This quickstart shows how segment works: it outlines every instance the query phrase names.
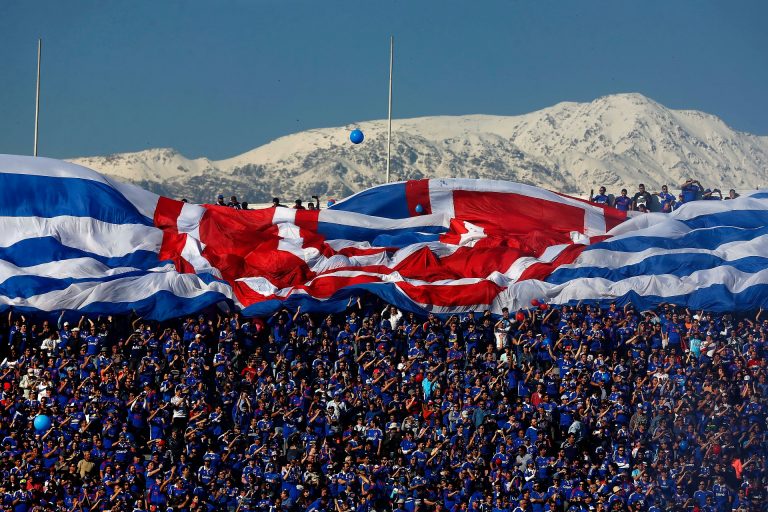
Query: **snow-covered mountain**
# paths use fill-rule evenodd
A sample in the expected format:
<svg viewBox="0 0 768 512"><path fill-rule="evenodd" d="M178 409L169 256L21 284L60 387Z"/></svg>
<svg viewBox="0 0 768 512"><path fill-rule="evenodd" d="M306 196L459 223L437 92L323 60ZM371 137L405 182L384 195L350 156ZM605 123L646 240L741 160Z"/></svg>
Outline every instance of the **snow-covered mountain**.
<svg viewBox="0 0 768 512"><path fill-rule="evenodd" d="M563 103L529 114L513 117L482 115L426 117L393 121L392 180L438 177L490 178L517 181L576 195L585 195L602 184L614 193L624 186L632 193L640 182L653 192L668 182L671 190L688 177L699 179L706 187L746 189L764 188L768 177L768 138L735 131L715 116L696 111L671 110L639 94L619 94L600 98L590 103ZM227 160L189 159L172 149L153 149L139 152L79 158L72 161L103 173L172 197L184 197L197 202L213 202L217 194L235 195L252 203L266 202L275 195L286 201L318 195L324 198L339 198L383 182L386 163L386 121L369 121L341 127L310 130L286 136ZM349 131L358 126L366 135L365 143L354 145L348 141Z"/></svg>

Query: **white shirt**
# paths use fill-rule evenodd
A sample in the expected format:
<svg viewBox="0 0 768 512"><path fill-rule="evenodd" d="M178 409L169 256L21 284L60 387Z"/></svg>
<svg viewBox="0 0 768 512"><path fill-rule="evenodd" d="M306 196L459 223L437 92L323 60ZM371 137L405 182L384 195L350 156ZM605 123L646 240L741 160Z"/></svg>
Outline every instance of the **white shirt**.
<svg viewBox="0 0 768 512"><path fill-rule="evenodd" d="M46 351L55 351L61 343L61 339L46 338L42 343L40 349Z"/></svg>

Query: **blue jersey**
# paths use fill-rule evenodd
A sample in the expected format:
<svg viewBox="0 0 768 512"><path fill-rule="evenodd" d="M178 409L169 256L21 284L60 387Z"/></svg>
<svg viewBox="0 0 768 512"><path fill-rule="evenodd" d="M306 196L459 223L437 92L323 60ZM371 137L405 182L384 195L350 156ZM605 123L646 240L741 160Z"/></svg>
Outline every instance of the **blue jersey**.
<svg viewBox="0 0 768 512"><path fill-rule="evenodd" d="M632 203L631 198L622 195L616 198L614 205L616 209L623 211L628 211Z"/></svg>
<svg viewBox="0 0 768 512"><path fill-rule="evenodd" d="M696 200L698 195L702 189L695 184L691 183L683 186L681 190L684 202L688 202Z"/></svg>
<svg viewBox="0 0 768 512"><path fill-rule="evenodd" d="M658 195L661 206L663 212L668 212L672 211L675 200L675 196L667 192L662 192L658 194Z"/></svg>
<svg viewBox="0 0 768 512"><path fill-rule="evenodd" d="M87 347L87 355L94 356L98 354L100 349L101 341L100 337L94 335L90 335L85 339Z"/></svg>

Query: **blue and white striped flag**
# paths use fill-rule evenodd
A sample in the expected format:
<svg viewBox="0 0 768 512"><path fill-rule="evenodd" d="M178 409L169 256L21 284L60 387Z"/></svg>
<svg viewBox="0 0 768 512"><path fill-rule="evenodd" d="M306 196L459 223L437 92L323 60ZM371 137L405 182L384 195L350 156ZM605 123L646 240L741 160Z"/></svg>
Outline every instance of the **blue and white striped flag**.
<svg viewBox="0 0 768 512"><path fill-rule="evenodd" d="M302 306L305 311L341 311L351 296L371 292L405 310L451 314L488 308L495 313L529 307L533 298L554 303L632 301L644 308L663 302L716 311L749 310L768 305L768 193L760 192L731 201L695 201L670 214L640 214L627 219L625 213L526 185L488 180L419 180L374 187L322 211L299 211L286 208L240 211L217 206L185 204L109 179L83 167L51 159L0 155L0 305L39 311L75 310L90 313L118 313L133 310L158 320L188 314L224 300L248 314L265 314L282 306Z"/></svg>

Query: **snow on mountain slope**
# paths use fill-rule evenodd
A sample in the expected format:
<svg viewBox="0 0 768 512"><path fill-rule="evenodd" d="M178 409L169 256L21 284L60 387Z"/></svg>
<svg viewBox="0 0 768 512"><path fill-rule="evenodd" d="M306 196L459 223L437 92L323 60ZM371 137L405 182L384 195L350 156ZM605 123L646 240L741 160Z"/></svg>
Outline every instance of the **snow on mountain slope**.
<svg viewBox="0 0 768 512"><path fill-rule="evenodd" d="M768 138L737 132L712 115L696 111L671 110L639 94L619 94L600 98L590 103L563 103L532 113L512 117L481 115L426 117L393 121L393 157L391 171L393 180L435 177L461 177L502 179L528 183L571 194L585 195L603 183L614 193L624 186L632 193L641 182L654 192L667 182L672 190L688 177L698 178L707 187L747 189L765 186L768 174ZM189 159L172 149L154 149L140 152L82 158L72 160L103 173L173 197L184 197L197 202L212 202L218 193L233 194L250 202L263 202L276 195L287 201L316 195L339 198L382 182L386 164L386 121L380 120L333 128L315 129L289 135L227 160ZM349 131L358 126L367 135L364 144L354 145L348 141Z"/></svg>

